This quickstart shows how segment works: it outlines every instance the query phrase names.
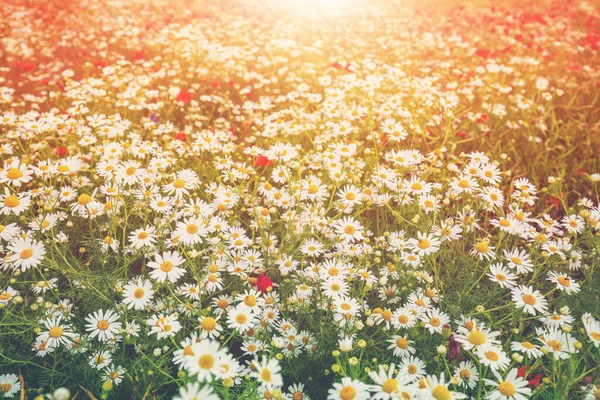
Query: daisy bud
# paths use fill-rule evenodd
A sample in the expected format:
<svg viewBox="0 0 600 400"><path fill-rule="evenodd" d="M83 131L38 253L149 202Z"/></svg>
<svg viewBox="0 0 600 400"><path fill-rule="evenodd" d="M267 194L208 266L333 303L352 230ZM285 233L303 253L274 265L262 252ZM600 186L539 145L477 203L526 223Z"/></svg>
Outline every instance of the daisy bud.
<svg viewBox="0 0 600 400"><path fill-rule="evenodd" d="M228 388L232 387L234 383L233 379L228 377L228 378L223 379L223 386L227 388Z"/></svg>
<svg viewBox="0 0 600 400"><path fill-rule="evenodd" d="M572 327L568 326L563 326L562 328L563 332L568 333L570 333L572 331Z"/></svg>
<svg viewBox="0 0 600 400"><path fill-rule="evenodd" d="M479 305L474 309L479 313L481 313L485 311L485 307L481 305Z"/></svg>
<svg viewBox="0 0 600 400"><path fill-rule="evenodd" d="M108 380L108 381L103 382L102 386L102 390L107 392L112 390L113 389L113 385L112 381Z"/></svg>
<svg viewBox="0 0 600 400"><path fill-rule="evenodd" d="M541 380L545 383L548 384L552 382L550 378L549 377L545 377Z"/></svg>
<svg viewBox="0 0 600 400"><path fill-rule="evenodd" d="M66 225L68 228L72 228L73 227L73 223L72 221L68 221L66 224Z"/></svg>
<svg viewBox="0 0 600 400"><path fill-rule="evenodd" d="M39 308L37 304L32 304L30 308L33 311L37 311L38 309Z"/></svg>
<svg viewBox="0 0 600 400"><path fill-rule="evenodd" d="M20 296L15 296L14 298L14 302L17 303L21 303L23 302L23 298Z"/></svg>
<svg viewBox="0 0 600 400"><path fill-rule="evenodd" d="M335 357L339 357L340 353L340 351L339 350L336 350L332 351L332 356Z"/></svg>
<svg viewBox="0 0 600 400"><path fill-rule="evenodd" d="M355 366L359 364L359 360L355 357L351 357L348 361L351 366Z"/></svg>
<svg viewBox="0 0 600 400"><path fill-rule="evenodd" d="M560 313L565 316L570 314L569 313L570 311L568 306L564 306L560 308Z"/></svg>
<svg viewBox="0 0 600 400"><path fill-rule="evenodd" d="M340 365L336 364L332 365L331 369L334 373L338 373L341 369Z"/></svg>
<svg viewBox="0 0 600 400"><path fill-rule="evenodd" d="M160 348L156 348L155 350L154 348L153 355L157 357L161 355L162 351Z"/></svg>
<svg viewBox="0 0 600 400"><path fill-rule="evenodd" d="M574 347L578 350L582 349L583 345L581 342L577 341L575 342L574 343Z"/></svg>
<svg viewBox="0 0 600 400"><path fill-rule="evenodd" d="M52 400L68 400L70 397L70 390L64 387L58 387L54 392L52 396Z"/></svg>
<svg viewBox="0 0 600 400"><path fill-rule="evenodd" d="M540 348L541 352L545 355L547 355L549 353L549 349L548 346L544 346Z"/></svg>
<svg viewBox="0 0 600 400"><path fill-rule="evenodd" d="M361 339L357 342L357 346L360 348L365 348L367 344L367 342L366 341Z"/></svg>
<svg viewBox="0 0 600 400"><path fill-rule="evenodd" d="M439 345L436 350L438 354L442 355L446 354L447 350L446 346L442 345Z"/></svg>
<svg viewBox="0 0 600 400"><path fill-rule="evenodd" d="M375 322L372 318L371 319L370 317L366 319L366 325L370 327L374 326Z"/></svg>
<svg viewBox="0 0 600 400"><path fill-rule="evenodd" d="M513 328L512 330L513 334L517 335L518 333L519 335L520 330L517 328Z"/></svg>
<svg viewBox="0 0 600 400"><path fill-rule="evenodd" d="M354 328L357 330L361 330L364 326L365 325L361 322L363 321L358 320L354 322Z"/></svg>
<svg viewBox="0 0 600 400"><path fill-rule="evenodd" d="M283 358L283 354L281 353L277 353L275 356L276 359L281 361Z"/></svg>
<svg viewBox="0 0 600 400"><path fill-rule="evenodd" d="M522 362L524 358L521 354L517 353L513 353L511 357L516 363L520 363Z"/></svg>
<svg viewBox="0 0 600 400"><path fill-rule="evenodd" d="M458 385L459 383L459 378L457 376L453 376L450 381L453 385Z"/></svg>

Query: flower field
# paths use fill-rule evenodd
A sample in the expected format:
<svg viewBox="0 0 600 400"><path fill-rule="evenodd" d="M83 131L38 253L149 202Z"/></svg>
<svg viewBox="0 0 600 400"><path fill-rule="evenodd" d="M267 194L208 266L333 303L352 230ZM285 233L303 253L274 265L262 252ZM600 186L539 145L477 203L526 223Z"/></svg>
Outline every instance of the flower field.
<svg viewBox="0 0 600 400"><path fill-rule="evenodd" d="M510 1L224 0L38 1L4 3L0 14L0 399L285 399L289 400L414 399L600 399L600 4L594 1Z"/></svg>

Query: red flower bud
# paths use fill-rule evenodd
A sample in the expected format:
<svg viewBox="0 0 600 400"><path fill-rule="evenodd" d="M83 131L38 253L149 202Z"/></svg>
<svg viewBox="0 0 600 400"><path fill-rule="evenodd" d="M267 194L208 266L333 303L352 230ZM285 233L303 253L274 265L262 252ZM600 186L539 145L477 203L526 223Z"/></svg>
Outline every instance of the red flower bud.
<svg viewBox="0 0 600 400"><path fill-rule="evenodd" d="M179 132L174 136L176 140L185 141L186 141L187 137L187 135L183 132Z"/></svg>
<svg viewBox="0 0 600 400"><path fill-rule="evenodd" d="M268 292L273 286L272 280L266 275L262 274L258 276L256 283L257 287L260 291L263 294Z"/></svg>
<svg viewBox="0 0 600 400"><path fill-rule="evenodd" d="M53 153L57 156L62 158L68 154L68 150L67 147L63 146L57 146L57 147L53 149Z"/></svg>
<svg viewBox="0 0 600 400"><path fill-rule="evenodd" d="M255 160L254 165L257 166L268 166L272 165L272 161L267 158L267 157L262 155L258 155Z"/></svg>

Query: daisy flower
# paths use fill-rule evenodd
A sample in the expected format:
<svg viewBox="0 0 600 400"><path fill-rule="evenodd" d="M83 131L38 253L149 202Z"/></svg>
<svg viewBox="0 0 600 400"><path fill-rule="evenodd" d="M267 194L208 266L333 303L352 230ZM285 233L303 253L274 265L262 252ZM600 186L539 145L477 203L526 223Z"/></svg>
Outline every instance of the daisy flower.
<svg viewBox="0 0 600 400"><path fill-rule="evenodd" d="M357 380L354 380L348 377L345 377L341 379L341 382L334 383L332 388L329 388L327 400L366 400L370 399L369 388L367 385Z"/></svg>
<svg viewBox="0 0 600 400"><path fill-rule="evenodd" d="M177 319L176 315L169 315L159 314L157 315L153 315L150 319L146 320L146 324L150 327L150 333L156 333L157 339L161 339L169 337L174 336L181 330L181 325Z"/></svg>
<svg viewBox="0 0 600 400"><path fill-rule="evenodd" d="M376 400L386 400L402 398L412 398L416 391L416 386L412 385L412 380L405 375L399 372L395 374L395 365L392 363L387 370L380 364L378 372L372 371L368 374L371 379L375 384L370 386L369 390L373 393L371 399Z"/></svg>
<svg viewBox="0 0 600 400"><path fill-rule="evenodd" d="M281 374L281 368L277 359L272 359L268 360L266 356L263 356L261 362L254 360L252 363L253 370L250 372L250 376L256 379L262 386L269 387L279 387L283 385L283 378Z"/></svg>
<svg viewBox="0 0 600 400"><path fill-rule="evenodd" d="M474 256L480 260L492 260L495 258L494 247L489 245L489 241L484 239L475 244L470 252L470 254Z"/></svg>
<svg viewBox="0 0 600 400"><path fill-rule="evenodd" d="M25 271L33 267L37 267L42 261L46 252L43 242L33 241L28 238L18 238L13 240L7 248L12 254L6 260L13 268Z"/></svg>
<svg viewBox="0 0 600 400"><path fill-rule="evenodd" d="M415 382L422 378L425 373L425 369L426 365L422 360L415 356L410 356L408 357L403 357L398 367L400 372L410 377L411 381Z"/></svg>
<svg viewBox="0 0 600 400"><path fill-rule="evenodd" d="M530 259L526 251L524 250L512 249L514 250L504 250L504 258L508 263L508 267L512 269L516 269L518 274L523 274L528 273L533 271L533 264Z"/></svg>
<svg viewBox="0 0 600 400"><path fill-rule="evenodd" d="M236 330L241 333L253 328L256 324L258 318L254 314L250 308L243 304L239 304L239 305L229 311L227 315L227 319L228 327Z"/></svg>
<svg viewBox="0 0 600 400"><path fill-rule="evenodd" d="M462 361L455 369L455 375L459 382L459 386L462 386L467 388L472 389L476 386L479 380L479 375L477 369L471 361Z"/></svg>
<svg viewBox="0 0 600 400"><path fill-rule="evenodd" d="M215 318L208 316L204 316L199 318L200 328L200 338L203 339L207 338L216 339L220 336L222 330L222 326L218 323L219 317Z"/></svg>
<svg viewBox="0 0 600 400"><path fill-rule="evenodd" d="M498 283L501 287L506 288L511 288L516 285L517 281L517 276L500 263L490 265L487 275L492 281Z"/></svg>
<svg viewBox="0 0 600 400"><path fill-rule="evenodd" d="M411 238L408 242L408 246L415 252L420 256L426 256L436 252L440 249L441 241L432 234L430 233L417 232L417 239Z"/></svg>
<svg viewBox="0 0 600 400"><path fill-rule="evenodd" d="M202 382L203 381L212 382L214 375L218 373L220 359L227 354L225 349L220 349L220 343L209 339L205 339L191 344L190 354L185 356L184 365L185 367L191 375L197 375L196 379Z"/></svg>
<svg viewBox="0 0 600 400"><path fill-rule="evenodd" d="M12 163L5 165L4 169L0 173L0 183L8 183L16 187L19 187L23 184L31 181L32 177L33 171L27 168L26 164L22 163L15 159Z"/></svg>
<svg viewBox="0 0 600 400"><path fill-rule="evenodd" d="M139 228L130 233L129 240L132 249L139 249L146 246L153 247L155 243L156 237L155 232L155 228L151 226L145 226L147 227Z"/></svg>
<svg viewBox="0 0 600 400"><path fill-rule="evenodd" d="M191 382L184 386L180 387L178 396L174 396L173 400L220 400L220 397L216 394L214 392L212 388L208 386L202 386L197 382Z"/></svg>
<svg viewBox="0 0 600 400"><path fill-rule="evenodd" d="M14 374L4 374L0 376L0 392L4 398L12 397L20 391L21 385L18 376Z"/></svg>
<svg viewBox="0 0 600 400"><path fill-rule="evenodd" d="M86 330L91 338L97 337L102 342L112 339L119 331L122 326L122 322L118 322L119 315L112 310L105 311L101 309L84 319L88 323L86 326Z"/></svg>
<svg viewBox="0 0 600 400"><path fill-rule="evenodd" d="M350 217L345 217L341 219L334 222L333 225L336 232L343 241L348 242L353 242L360 241L364 239L363 233L364 229L362 225L357 221Z"/></svg>
<svg viewBox="0 0 600 400"><path fill-rule="evenodd" d="M486 379L485 380L486 385L494 387L493 391L487 394L485 398L491 400L525 400L529 398L532 390L528 386L528 381L518 376L518 370L514 368L507 373L506 378L502 378L498 372L493 371L497 381Z"/></svg>
<svg viewBox="0 0 600 400"><path fill-rule="evenodd" d="M116 365L112 365L104 369L103 378L104 382L109 381L116 385L120 384L124 377L127 371L123 367Z"/></svg>
<svg viewBox="0 0 600 400"><path fill-rule="evenodd" d="M443 312L437 309L433 309L431 310L427 310L423 316L421 316L421 320L425 323L425 328L429 329L429 333L441 333L444 325L449 324L450 320L449 316Z"/></svg>
<svg viewBox="0 0 600 400"><path fill-rule="evenodd" d="M571 353L577 353L579 350L575 347L576 339L568 333L551 327L550 330L542 331L539 340L543 343L542 350L553 354L556 360L569 358Z"/></svg>
<svg viewBox="0 0 600 400"><path fill-rule="evenodd" d="M178 281L185 272L185 269L177 267L184 263L185 259L181 257L177 251L168 252L168 251L161 254L156 254L153 261L148 263L148 267L151 268L150 275L155 280L160 283L166 280L174 283Z"/></svg>
<svg viewBox="0 0 600 400"><path fill-rule="evenodd" d="M572 294L580 292L580 287L578 283L565 274L562 274L555 271L550 271L547 279L552 282L556 284L556 288L567 293L568 294Z"/></svg>
<svg viewBox="0 0 600 400"><path fill-rule="evenodd" d="M149 304L153 297L154 292L152 284L149 280L142 280L140 276L137 280L132 280L123 287L123 296L124 294L123 304L127 305L128 309L142 310Z"/></svg>
<svg viewBox="0 0 600 400"><path fill-rule="evenodd" d="M8 215L12 213L12 214L19 215L24 211L29 208L31 201L31 197L27 195L19 194L11 194L7 186L4 189L4 195L0 195L0 214Z"/></svg>
<svg viewBox="0 0 600 400"><path fill-rule="evenodd" d="M494 346L487 346L478 348L477 355L483 365L490 367L494 371L499 370L503 370L509 366L510 360L504 351L500 347Z"/></svg>
<svg viewBox="0 0 600 400"><path fill-rule="evenodd" d="M523 308L524 312L535 316L538 313L547 313L547 301L543 295L538 290L534 290L531 286L520 285L520 286L512 288L512 299L517 308Z"/></svg>
<svg viewBox="0 0 600 400"><path fill-rule="evenodd" d="M516 342L516 341L511 343L511 350L520 352L526 355L530 358L537 358L542 356L543 354L538 347L534 344L528 341Z"/></svg>
<svg viewBox="0 0 600 400"><path fill-rule="evenodd" d="M296 383L298 384L293 384L289 386L288 390L289 396L292 400L311 400L310 396L304 392L304 384L302 383Z"/></svg>
<svg viewBox="0 0 600 400"><path fill-rule="evenodd" d="M596 348L600 347L600 322L591 316L591 315L587 313L582 316L582 320L584 325L585 330L589 338L592 342Z"/></svg>
<svg viewBox="0 0 600 400"><path fill-rule="evenodd" d="M61 316L45 319L42 323L45 326L46 330L39 333L37 338L40 342L44 342L48 348L56 348L62 345L69 345L77 335L73 331L71 326L65 324L61 324Z"/></svg>
<svg viewBox="0 0 600 400"><path fill-rule="evenodd" d="M463 326L458 326L458 335L456 335L456 340L463 345L464 350L469 350L483 348L490 346L497 346L501 343L496 339L501 333L497 331L492 331L483 327L479 327L473 326L471 330Z"/></svg>
<svg viewBox="0 0 600 400"><path fill-rule="evenodd" d="M425 379L425 388L428 393L433 399L440 400L448 400L461 399L468 398L465 394L458 392L451 391L448 387L450 382L446 383L444 373L442 372L439 378L436 376L428 375Z"/></svg>

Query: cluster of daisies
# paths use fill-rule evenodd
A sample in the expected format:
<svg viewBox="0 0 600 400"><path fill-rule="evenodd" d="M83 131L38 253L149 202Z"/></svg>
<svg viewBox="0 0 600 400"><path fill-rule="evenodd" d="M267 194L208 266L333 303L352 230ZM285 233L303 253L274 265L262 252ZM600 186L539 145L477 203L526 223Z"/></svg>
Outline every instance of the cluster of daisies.
<svg viewBox="0 0 600 400"><path fill-rule="evenodd" d="M598 370L600 338L597 268L600 248L600 173L580 171L577 198L562 196L560 179L546 176L548 187L513 171L518 145L527 150L561 146L549 139L554 110L583 98L600 73L586 64L597 54L599 41L584 34L595 9L580 1L571 17L491 10L485 19L447 14L448 31L424 32L422 22L434 17L403 9L378 23L371 18L390 4L371 5L346 29L347 40L311 35L328 16L303 15L309 23L258 27L252 13L229 13L213 3L203 12L190 5L178 15L156 13L159 1L100 6L83 0L81 17L106 22L72 25L69 13L57 12L44 31L35 22L42 11L9 5L0 12L13 14L3 46L12 66L0 69L0 353L0 393L5 397L42 394L58 399L69 389L107 398L166 396L183 400L251 398L264 399L524 399L539 396L600 398ZM483 40L480 31L493 21L496 41ZM74 57L57 62L58 55L71 52ZM503 43L500 49L483 48L484 44ZM574 60L549 63L559 55Z"/></svg>

